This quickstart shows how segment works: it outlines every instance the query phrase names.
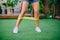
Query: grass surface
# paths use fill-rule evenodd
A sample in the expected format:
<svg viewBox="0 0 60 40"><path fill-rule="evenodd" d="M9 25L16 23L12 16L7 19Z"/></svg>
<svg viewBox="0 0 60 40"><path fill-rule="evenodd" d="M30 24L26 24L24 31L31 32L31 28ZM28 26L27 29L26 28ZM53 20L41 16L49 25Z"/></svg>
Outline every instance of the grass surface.
<svg viewBox="0 0 60 40"><path fill-rule="evenodd" d="M60 20L52 19L40 19L40 22L39 27L41 28L42 32L41 33L37 33L35 30L35 22L30 20L23 20L21 24L19 26L19 33L15 34L12 32L13 29L15 25L16 21L16 19L0 19L0 40L60 40Z"/></svg>

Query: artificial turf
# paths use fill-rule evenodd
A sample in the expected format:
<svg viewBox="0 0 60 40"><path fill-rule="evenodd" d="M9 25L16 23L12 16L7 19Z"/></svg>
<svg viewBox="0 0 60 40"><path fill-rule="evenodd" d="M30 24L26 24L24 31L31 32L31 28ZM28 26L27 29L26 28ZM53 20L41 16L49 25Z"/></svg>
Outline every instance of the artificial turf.
<svg viewBox="0 0 60 40"><path fill-rule="evenodd" d="M40 19L39 22L40 22L39 27L41 28L42 32L40 33L36 32L35 29L35 22L32 20L23 20L19 26L19 33L15 34L12 32L16 22L16 19L0 19L0 40L60 40L60 20L52 19Z"/></svg>

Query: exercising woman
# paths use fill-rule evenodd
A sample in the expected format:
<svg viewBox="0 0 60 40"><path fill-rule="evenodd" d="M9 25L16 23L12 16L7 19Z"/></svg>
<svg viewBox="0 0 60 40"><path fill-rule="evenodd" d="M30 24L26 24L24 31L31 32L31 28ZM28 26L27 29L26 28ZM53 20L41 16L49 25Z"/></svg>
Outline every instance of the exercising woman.
<svg viewBox="0 0 60 40"><path fill-rule="evenodd" d="M34 10L34 17L35 19L39 19L39 13L38 15L39 11L39 4L38 0L23 0L23 3L21 13L20 13L16 24L13 30L13 33L18 33L18 27L22 20L21 18L25 16L24 15L27 10L28 6L31 1L32 5L32 6ZM39 20L35 20L36 26L35 30L38 32L41 32L41 29L39 27Z"/></svg>

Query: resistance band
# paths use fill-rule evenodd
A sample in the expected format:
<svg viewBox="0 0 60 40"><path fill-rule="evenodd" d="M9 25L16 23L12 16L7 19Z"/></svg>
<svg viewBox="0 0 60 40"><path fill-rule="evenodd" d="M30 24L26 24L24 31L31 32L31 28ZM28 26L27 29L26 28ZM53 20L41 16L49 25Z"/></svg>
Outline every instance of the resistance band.
<svg viewBox="0 0 60 40"><path fill-rule="evenodd" d="M34 20L40 20L38 18L30 17L19 17L19 19L23 19Z"/></svg>

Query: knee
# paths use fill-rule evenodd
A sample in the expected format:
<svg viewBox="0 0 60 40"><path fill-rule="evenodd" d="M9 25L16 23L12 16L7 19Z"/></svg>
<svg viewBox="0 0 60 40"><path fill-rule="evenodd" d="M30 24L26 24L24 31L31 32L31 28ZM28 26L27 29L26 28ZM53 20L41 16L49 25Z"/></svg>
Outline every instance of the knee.
<svg viewBox="0 0 60 40"><path fill-rule="evenodd" d="M39 12L39 9L34 9L34 12L37 13Z"/></svg>

